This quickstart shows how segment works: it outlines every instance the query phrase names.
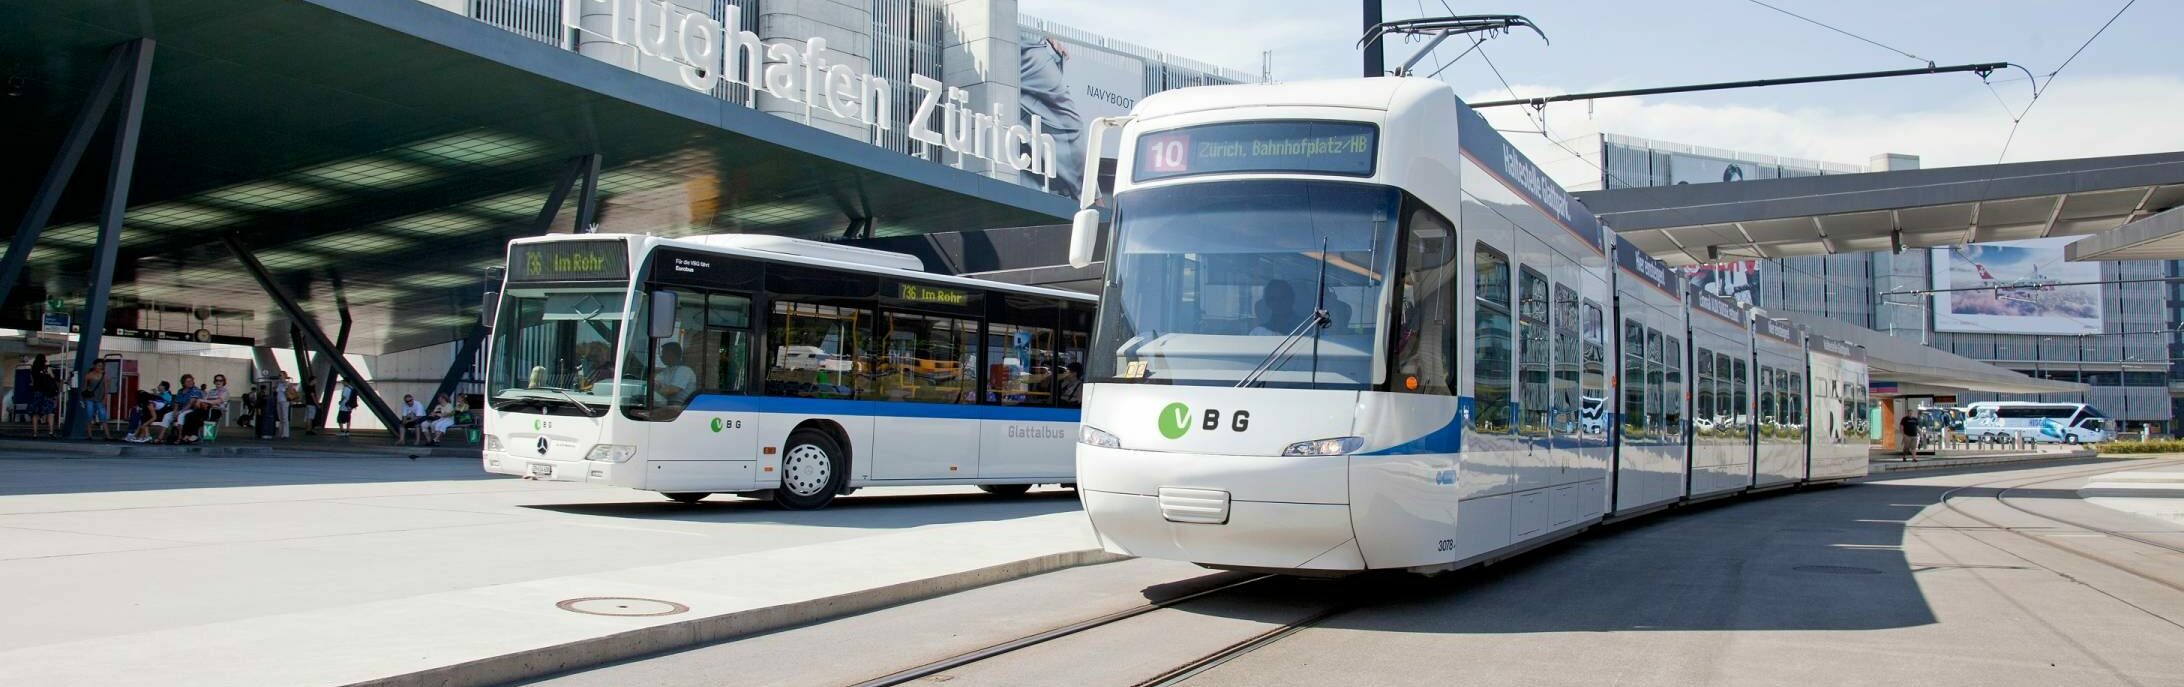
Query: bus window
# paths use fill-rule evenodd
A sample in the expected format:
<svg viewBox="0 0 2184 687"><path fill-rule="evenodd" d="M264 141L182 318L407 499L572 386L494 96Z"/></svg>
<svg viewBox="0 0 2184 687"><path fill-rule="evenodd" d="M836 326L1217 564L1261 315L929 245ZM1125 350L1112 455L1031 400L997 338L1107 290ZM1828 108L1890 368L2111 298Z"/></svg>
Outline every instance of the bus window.
<svg viewBox="0 0 2184 687"><path fill-rule="evenodd" d="M751 334L749 330L752 304L751 299L745 296L726 294L709 294L706 324L707 350L713 351L712 357L713 375L707 384L701 385L701 393L747 394L751 392Z"/></svg>
<svg viewBox="0 0 2184 687"><path fill-rule="evenodd" d="M706 335L706 296L701 292L679 288L663 289L676 295L674 335L656 340L649 338L650 294L640 294L636 320L644 329L631 330L632 342L621 369L626 395L625 414L633 419L663 421L675 419L699 391L715 358Z"/></svg>
<svg viewBox="0 0 2184 687"><path fill-rule="evenodd" d="M1513 329L1509 312L1509 268L1507 258L1481 245L1474 252L1475 323L1474 330L1476 356L1473 375L1475 406L1471 424L1480 432L1503 433L1511 429L1510 404L1510 378L1513 359Z"/></svg>
<svg viewBox="0 0 2184 687"><path fill-rule="evenodd" d="M1550 358L1548 324L1549 298L1548 282L1534 270L1520 269L1519 346L1519 433L1528 436L1546 436L1549 425Z"/></svg>
<svg viewBox="0 0 2184 687"><path fill-rule="evenodd" d="M1054 403L1055 381L1060 374L1056 353L1057 340L1055 327L1062 319L1060 303L1043 297L996 294L996 306L990 311L984 360L986 379L985 400L1003 405L1049 406Z"/></svg>
<svg viewBox="0 0 2184 687"><path fill-rule="evenodd" d="M1055 395L1057 406L1075 408L1081 405L1081 396L1091 329L1096 315L1095 304L1064 302L1063 307Z"/></svg>
<svg viewBox="0 0 2184 687"><path fill-rule="evenodd" d="M774 300L768 323L769 345L773 348L766 379L767 395L847 399L857 396L855 378L859 373L869 374L869 365L857 357L863 339L869 338L872 318L869 311L841 306Z"/></svg>
<svg viewBox="0 0 2184 687"><path fill-rule="evenodd" d="M978 360L975 348L977 321L949 317L888 311L881 314L878 344L881 348L877 369L870 377L871 398L877 400L941 403L971 403L976 401L975 385Z"/></svg>

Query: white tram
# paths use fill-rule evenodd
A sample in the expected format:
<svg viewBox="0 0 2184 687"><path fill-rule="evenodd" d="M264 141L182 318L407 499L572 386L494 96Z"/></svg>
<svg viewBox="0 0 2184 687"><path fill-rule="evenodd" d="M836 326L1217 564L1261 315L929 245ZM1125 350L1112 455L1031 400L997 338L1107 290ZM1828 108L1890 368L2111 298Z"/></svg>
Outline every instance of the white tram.
<svg viewBox="0 0 2184 687"><path fill-rule="evenodd" d="M1090 349L1077 472L1083 503L1107 550L1225 568L1328 573L1375 568L1435 570L1489 560L1615 519L1696 499L1865 475L1862 350L1817 338L1721 299L1688 295L1679 276L1611 234L1437 80L1379 78L1328 82L1181 89L1146 97L1129 118L1100 120L1092 139L1119 125L1122 138L1100 315ZM1089 262L1096 213L1086 211L1073 231L1072 262Z"/></svg>

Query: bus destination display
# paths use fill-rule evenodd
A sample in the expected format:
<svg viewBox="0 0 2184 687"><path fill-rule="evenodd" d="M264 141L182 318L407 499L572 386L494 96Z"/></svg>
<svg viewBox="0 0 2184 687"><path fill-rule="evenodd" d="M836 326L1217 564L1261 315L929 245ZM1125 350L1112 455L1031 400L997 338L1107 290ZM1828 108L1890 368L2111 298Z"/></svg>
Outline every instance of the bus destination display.
<svg viewBox="0 0 2184 687"><path fill-rule="evenodd" d="M509 266L511 280L528 281L548 281L605 279L622 280L628 277L626 243L619 240L565 241L519 244L512 247Z"/></svg>
<svg viewBox="0 0 2184 687"><path fill-rule="evenodd" d="M1378 130L1370 123L1317 121L1264 121L1203 125L1147 134L1138 138L1133 178L1140 182L1190 175L1243 172L1332 174L1350 176L1369 176L1374 172Z"/></svg>

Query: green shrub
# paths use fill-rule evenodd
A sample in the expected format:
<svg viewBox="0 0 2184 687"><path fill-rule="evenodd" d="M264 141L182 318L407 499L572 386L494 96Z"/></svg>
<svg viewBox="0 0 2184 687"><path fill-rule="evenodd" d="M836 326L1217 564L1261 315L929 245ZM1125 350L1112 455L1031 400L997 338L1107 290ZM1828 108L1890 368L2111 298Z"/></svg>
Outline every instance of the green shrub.
<svg viewBox="0 0 2184 687"><path fill-rule="evenodd" d="M2141 454L2164 453L2184 453L2184 439L2156 439L2145 441L2129 440L2100 443L2094 446L2099 454Z"/></svg>

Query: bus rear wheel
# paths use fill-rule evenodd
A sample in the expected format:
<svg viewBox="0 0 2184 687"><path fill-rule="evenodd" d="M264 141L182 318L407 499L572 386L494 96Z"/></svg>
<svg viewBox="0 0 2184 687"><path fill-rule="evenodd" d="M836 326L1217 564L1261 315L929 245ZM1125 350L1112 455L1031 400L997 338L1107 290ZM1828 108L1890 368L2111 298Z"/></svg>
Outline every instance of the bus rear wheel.
<svg viewBox="0 0 2184 687"><path fill-rule="evenodd" d="M695 504L711 495L711 492L678 492L674 493L662 493L662 495L671 500L685 504Z"/></svg>
<svg viewBox="0 0 2184 687"><path fill-rule="evenodd" d="M979 485L979 489L990 495L1008 497L1020 496L1027 493L1032 486L1027 484L990 484L988 485Z"/></svg>
<svg viewBox="0 0 2184 687"><path fill-rule="evenodd" d="M822 508L829 504L840 490L847 474L844 452L833 438L824 432L806 429L797 431L790 436L781 461L782 485L775 492L774 505L787 510L806 510Z"/></svg>

